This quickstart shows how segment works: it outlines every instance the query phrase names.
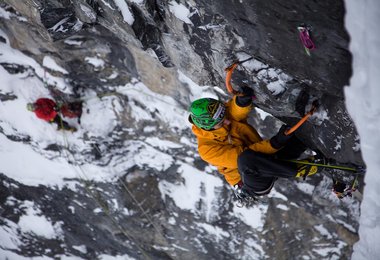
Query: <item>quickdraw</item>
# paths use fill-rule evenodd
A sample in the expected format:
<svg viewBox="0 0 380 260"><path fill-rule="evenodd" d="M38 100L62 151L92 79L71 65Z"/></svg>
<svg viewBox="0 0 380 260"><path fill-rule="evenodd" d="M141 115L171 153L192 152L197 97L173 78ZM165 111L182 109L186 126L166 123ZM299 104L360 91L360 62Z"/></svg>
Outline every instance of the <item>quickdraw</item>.
<svg viewBox="0 0 380 260"><path fill-rule="evenodd" d="M299 34L300 40L304 47L306 53L310 56L310 50L314 50L316 48L315 45L311 39L310 36L311 27L301 24L303 25L298 26L297 28L299 32Z"/></svg>

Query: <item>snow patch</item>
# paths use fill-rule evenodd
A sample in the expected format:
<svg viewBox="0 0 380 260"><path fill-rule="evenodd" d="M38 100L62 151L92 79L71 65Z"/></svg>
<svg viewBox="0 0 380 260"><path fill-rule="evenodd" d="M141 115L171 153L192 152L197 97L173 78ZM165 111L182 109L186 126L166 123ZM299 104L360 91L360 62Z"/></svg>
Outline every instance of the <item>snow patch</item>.
<svg viewBox="0 0 380 260"><path fill-rule="evenodd" d="M136 260L136 258L134 258L128 255L112 255L102 254L97 256L97 259L102 260Z"/></svg>
<svg viewBox="0 0 380 260"><path fill-rule="evenodd" d="M266 117L274 117L269 113L268 113L261 109L257 107L255 107L255 110L263 121L264 119L265 121Z"/></svg>
<svg viewBox="0 0 380 260"><path fill-rule="evenodd" d="M24 201L24 205L26 213L19 218L18 224L22 232L27 233L31 233L35 235L43 237L47 239L52 239L59 238L63 233L61 226L63 222L58 222L53 225L45 216L43 216L40 210L35 208L34 203L30 201Z"/></svg>
<svg viewBox="0 0 380 260"><path fill-rule="evenodd" d="M182 148L183 146L173 142L167 140L163 140L157 137L149 137L147 138L146 138L145 142L153 146L158 148L162 151L167 151L170 149L175 149Z"/></svg>
<svg viewBox="0 0 380 260"><path fill-rule="evenodd" d="M129 9L128 5L125 0L114 0L114 2L122 14L124 22L129 23L127 24L132 25L134 22L134 18L132 14Z"/></svg>
<svg viewBox="0 0 380 260"><path fill-rule="evenodd" d="M85 13L85 15L89 18L90 18L91 21L95 21L96 20L96 16L92 10L92 9L85 5L81 4L80 5L81 10Z"/></svg>
<svg viewBox="0 0 380 260"><path fill-rule="evenodd" d="M18 237L18 231L17 231L19 227L14 223L6 219L2 219L2 221L4 221L0 227L0 238L1 240L0 255L2 255L1 249L5 249L12 250L12 249L17 250L21 245L22 247L23 243Z"/></svg>
<svg viewBox="0 0 380 260"><path fill-rule="evenodd" d="M70 45L76 46L80 46L83 42L82 41L74 40L66 39L65 41L64 39L64 43Z"/></svg>
<svg viewBox="0 0 380 260"><path fill-rule="evenodd" d="M86 56L85 61L90 64L96 68L98 68L102 69L105 65L105 64L104 60L101 59L97 57L87 57Z"/></svg>
<svg viewBox="0 0 380 260"><path fill-rule="evenodd" d="M10 19L10 18L12 15L13 14L9 12L4 9L5 8L0 7L0 16L1 18Z"/></svg>
<svg viewBox="0 0 380 260"><path fill-rule="evenodd" d="M78 246L73 246L71 247L78 251L84 254L87 254L87 249L85 245L82 245Z"/></svg>
<svg viewBox="0 0 380 260"><path fill-rule="evenodd" d="M64 74L68 74L68 72L63 68L56 63L54 59L49 56L45 56L43 60L43 66L52 70L63 73Z"/></svg>
<svg viewBox="0 0 380 260"><path fill-rule="evenodd" d="M233 215L238 216L241 220L254 229L256 229L260 231L262 230L265 222L265 218L268 207L267 205L259 204L260 205L250 208L245 208L247 207L240 208L235 205L234 206L233 211Z"/></svg>
<svg viewBox="0 0 380 260"><path fill-rule="evenodd" d="M169 9L174 15L176 17L183 22L188 24L193 25L193 24L189 18L190 16L191 18L191 14L188 8L182 4L180 4L174 1L170 1L172 2L169 2Z"/></svg>
<svg viewBox="0 0 380 260"><path fill-rule="evenodd" d="M182 72L178 70L178 79L183 83L185 83L188 87L190 91L190 100L193 101L200 98L211 98L218 99L217 95L213 93L213 92L209 86L204 86L200 87L199 85L194 82Z"/></svg>
<svg viewBox="0 0 380 260"><path fill-rule="evenodd" d="M201 201L205 207L202 213L206 215L206 219L209 220L213 215L215 211L213 208L217 199L218 199L216 190L224 185L221 179L205 173L189 165L182 163L179 164L178 174L183 178L183 182L174 184L166 181L161 181L159 184L159 188L163 200L165 201L166 197L170 197L179 208L191 211L198 214L197 204Z"/></svg>
<svg viewBox="0 0 380 260"><path fill-rule="evenodd" d="M297 185L298 189L299 189L305 193L308 194L312 195L315 188L316 187L312 185L304 182L299 182L301 183L297 183Z"/></svg>
<svg viewBox="0 0 380 260"><path fill-rule="evenodd" d="M289 207L283 204L280 204L276 205L276 208L286 211L290 210L289 209Z"/></svg>
<svg viewBox="0 0 380 260"><path fill-rule="evenodd" d="M197 226L204 229L207 232L215 237L216 241L222 240L230 237L230 234L219 227L215 226L205 223L197 223Z"/></svg>
<svg viewBox="0 0 380 260"><path fill-rule="evenodd" d="M314 226L314 230L315 228L320 234L324 236L328 239L332 239L333 237L329 231L328 233L328 229L327 229L322 225L324 224L322 224Z"/></svg>

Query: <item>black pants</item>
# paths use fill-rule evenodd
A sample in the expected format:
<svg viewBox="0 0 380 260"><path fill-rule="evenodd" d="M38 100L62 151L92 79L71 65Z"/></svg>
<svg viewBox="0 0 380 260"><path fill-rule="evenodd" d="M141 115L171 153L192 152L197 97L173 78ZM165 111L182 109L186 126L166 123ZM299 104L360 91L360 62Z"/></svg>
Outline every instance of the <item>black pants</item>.
<svg viewBox="0 0 380 260"><path fill-rule="evenodd" d="M287 162L279 159L294 159L298 157L306 150L306 146L298 139L294 135L291 139L288 144L274 155L270 155L259 153L249 149L243 152L238 158L238 167L244 186L242 188L252 195L264 195L269 193L275 181L278 177L285 178L290 178L295 176L297 171L297 166L293 163Z"/></svg>

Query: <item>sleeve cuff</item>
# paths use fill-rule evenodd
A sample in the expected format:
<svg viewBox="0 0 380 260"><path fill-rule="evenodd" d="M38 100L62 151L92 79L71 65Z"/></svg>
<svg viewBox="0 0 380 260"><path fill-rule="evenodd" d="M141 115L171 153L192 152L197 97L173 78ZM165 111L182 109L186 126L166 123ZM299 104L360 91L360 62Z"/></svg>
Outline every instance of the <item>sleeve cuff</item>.
<svg viewBox="0 0 380 260"><path fill-rule="evenodd" d="M246 107L252 104L252 97L250 96L236 96L236 104L240 107Z"/></svg>

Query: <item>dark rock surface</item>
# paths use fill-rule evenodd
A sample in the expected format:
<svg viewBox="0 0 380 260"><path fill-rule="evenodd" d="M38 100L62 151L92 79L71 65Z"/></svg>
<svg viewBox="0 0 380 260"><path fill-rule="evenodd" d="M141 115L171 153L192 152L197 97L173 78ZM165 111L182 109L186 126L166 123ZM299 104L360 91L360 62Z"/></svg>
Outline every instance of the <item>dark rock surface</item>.
<svg viewBox="0 0 380 260"><path fill-rule="evenodd" d="M139 80L155 93L176 98L180 107L185 108L191 103L192 88L179 78L179 70L197 84L224 87L224 68L238 58L254 56L255 67L245 63L234 72L233 82L236 87L244 83L254 88L257 97L254 104L288 124L293 124L299 121L301 108L295 106L299 93L306 93L306 111L313 100L320 100L320 112L302 127L296 134L308 145L341 162L363 163L360 153L358 135L345 107L342 91L351 74L351 56L348 50L349 38L343 24L344 14L343 1L223 1L180 1L192 14L189 18L193 24L183 23L170 10L170 1L146 0L140 4L126 0L135 20L132 26L125 22L116 4L110 0L23 0L5 0L0 3L1 8L11 14L9 19L0 16L0 29L7 35L10 45L42 64L44 56L51 56L68 74L43 68L52 75L63 78L73 91L69 94L49 81L50 93L57 98L78 98L90 90L100 95L114 91L115 87ZM326 175L308 179L304 187L291 180L280 180L275 189L286 198L279 195L264 199L262 207L267 208L264 228L254 229L234 214L230 188L225 185L215 191L218 200L211 213L207 211L207 201L200 199L196 211L181 209L170 196L163 197L159 188L160 183L166 182L179 185L185 182L178 172L179 165L174 165L162 172L148 165L136 165L126 170L120 179L87 183L80 178L66 181L77 187L76 193L71 188L39 187L27 186L0 174L0 224L6 226L19 221L25 201L32 201L52 223L62 223L62 238L47 240L34 235L20 234L20 238L24 243L15 253L27 257L44 255L53 258L68 255L94 260L102 254L115 255L128 255L136 259L349 259L357 238L358 202L341 202L332 199L329 192L331 181ZM82 139L93 144L88 150L72 150L81 164L86 162L111 166L134 151L125 146L125 140L148 146L144 141L152 136L182 144L180 149L162 150L181 163L190 155L196 168L206 172L206 166L197 155L195 145L180 143L181 137L194 141L189 129L169 129L159 112L148 110L149 96L146 103L138 102L127 96L121 96L120 101L125 107L112 134L94 140L90 137ZM15 142L22 142L49 158L63 157L62 147L56 144L38 146L28 136L8 134L0 126L0 133ZM301 22L313 26L312 36L317 48L307 57L298 38L297 27ZM254 111L250 119L264 136L271 137L282 123L268 116L264 121L257 119ZM43 79L33 68L9 63L0 63L9 74L20 74ZM127 108L131 103L150 113L151 120L135 121ZM9 102L18 98L11 93L0 92L1 102ZM219 237L211 233L204 227L205 222L220 231ZM101 67L88 62L88 57L104 60ZM151 133L140 131L147 126L155 127L158 131ZM272 84L283 88L279 93L267 86ZM74 248L80 245L86 246L86 253ZM321 232L321 227L327 228L327 233ZM213 170L212 176L220 176ZM226 95L218 94L222 100Z"/></svg>

